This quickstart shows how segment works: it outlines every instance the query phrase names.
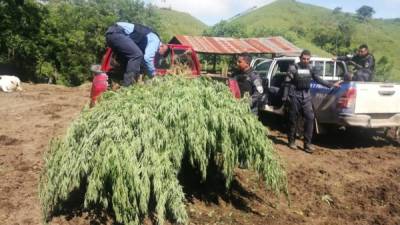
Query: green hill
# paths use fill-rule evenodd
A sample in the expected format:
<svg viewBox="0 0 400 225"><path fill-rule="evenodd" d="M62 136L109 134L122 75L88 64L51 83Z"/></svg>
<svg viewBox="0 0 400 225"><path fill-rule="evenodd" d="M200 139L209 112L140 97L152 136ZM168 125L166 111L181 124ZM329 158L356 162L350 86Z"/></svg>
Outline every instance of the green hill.
<svg viewBox="0 0 400 225"><path fill-rule="evenodd" d="M335 40L323 46L318 44L318 40L322 38L326 38L325 34L329 34L334 37L336 35L335 31L342 23L351 28L349 33L349 44L346 50L358 48L356 47L363 43L368 44L377 61L383 56L386 56L393 65L392 78L400 81L400 19L392 19L388 20L378 19L372 19L365 21L361 21L352 14L339 12L335 13L330 9L302 3L291 0L279 0L259 8L242 16L233 19L230 23L237 24L246 27L248 34L256 33L261 34L276 33L282 35L302 48L308 48L315 54L323 56L329 55L328 51L332 54L343 49L335 49ZM323 47L326 51L320 49Z"/></svg>
<svg viewBox="0 0 400 225"><path fill-rule="evenodd" d="M204 29L208 28L204 23L187 13L177 11L169 9L161 8L155 8L156 13L160 16L160 19L163 27L164 32L161 34L163 41L168 41L174 36L178 34L183 35L201 35Z"/></svg>

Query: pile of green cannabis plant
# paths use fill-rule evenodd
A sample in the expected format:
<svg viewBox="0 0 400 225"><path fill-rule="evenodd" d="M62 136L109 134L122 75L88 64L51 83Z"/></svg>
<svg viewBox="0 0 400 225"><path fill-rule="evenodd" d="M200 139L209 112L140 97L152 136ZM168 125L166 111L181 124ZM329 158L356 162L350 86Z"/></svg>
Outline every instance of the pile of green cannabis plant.
<svg viewBox="0 0 400 225"><path fill-rule="evenodd" d="M53 212L59 209L73 191L85 185L84 208L95 204L114 211L116 221L134 225L140 224L147 215L154 215L158 224L162 224L166 215L175 222L185 224L188 220L185 204L185 196L177 176L181 171L184 159L201 175L202 181L206 181L209 176L207 169L211 164L216 165L219 171L224 177L223 181L228 188L234 176L234 168L240 165L255 171L265 180L267 188L277 193L287 193L287 185L286 176L271 143L266 136L266 129L251 112L247 99L238 100L234 99L226 86L222 83L203 78L189 79L176 76L169 76L155 79L146 84L121 89L117 92L108 92L104 94L101 102L92 109L85 109L69 129L65 138L53 140L45 159L45 165L41 174L39 190L44 217L49 220Z"/></svg>

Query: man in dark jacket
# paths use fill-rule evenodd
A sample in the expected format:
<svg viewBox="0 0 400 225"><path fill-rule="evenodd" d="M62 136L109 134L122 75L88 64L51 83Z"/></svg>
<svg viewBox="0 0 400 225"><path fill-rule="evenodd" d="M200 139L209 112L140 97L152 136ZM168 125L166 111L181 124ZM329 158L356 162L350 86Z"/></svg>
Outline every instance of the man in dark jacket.
<svg viewBox="0 0 400 225"><path fill-rule="evenodd" d="M352 78L353 81L372 81L373 79L375 67L375 60L373 55L369 53L368 45L364 44L360 45L355 56L341 56L336 58L336 59L346 61L353 65L355 70L354 72L354 76Z"/></svg>
<svg viewBox="0 0 400 225"><path fill-rule="evenodd" d="M157 52L161 55L165 54L168 50L168 46L162 44L157 34L150 28L142 25L123 22L118 22L107 29L105 37L107 44L116 53L126 61L126 67L123 80L123 85L128 86L137 81L140 74L140 67L143 61L146 67L147 73L150 77L154 77L156 70L154 64L154 59Z"/></svg>
<svg viewBox="0 0 400 225"><path fill-rule="evenodd" d="M332 84L320 78L319 74L320 70L310 65L311 52L305 49L300 56L300 62L289 66L288 73L286 80L290 85L289 94L289 122L288 143L290 148L295 149L297 148L295 144L296 127L299 113L301 113L304 117L304 151L308 153L312 153L313 149L311 145L311 141L314 127L314 112L311 99L310 89L311 81L313 80L322 85L330 88L334 86L339 87L339 82Z"/></svg>
<svg viewBox="0 0 400 225"><path fill-rule="evenodd" d="M262 81L259 75L254 72L250 65L252 59L250 55L245 53L238 56L237 61L237 65L239 73L235 75L235 79L237 80L240 91L242 98L247 92L251 97L251 101L250 105L252 112L256 115L258 115L258 110L260 99L264 91L262 85Z"/></svg>

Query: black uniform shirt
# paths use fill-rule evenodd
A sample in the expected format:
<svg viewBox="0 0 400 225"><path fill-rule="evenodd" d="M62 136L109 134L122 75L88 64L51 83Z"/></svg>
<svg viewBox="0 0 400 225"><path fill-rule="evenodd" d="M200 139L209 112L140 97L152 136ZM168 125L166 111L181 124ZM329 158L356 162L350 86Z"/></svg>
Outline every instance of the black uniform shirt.
<svg viewBox="0 0 400 225"><path fill-rule="evenodd" d="M291 83L291 87L289 91L289 96L309 97L310 95L310 90L309 92L310 87L306 89L301 89L301 90L296 87L295 76L297 72L298 74L298 69L308 69L310 70L311 78L316 82L324 86L330 88L334 85L329 82L324 80L320 77L321 69L314 67L310 65L305 66L300 63L296 63L298 64L293 64L289 66L288 73L288 75L285 81Z"/></svg>

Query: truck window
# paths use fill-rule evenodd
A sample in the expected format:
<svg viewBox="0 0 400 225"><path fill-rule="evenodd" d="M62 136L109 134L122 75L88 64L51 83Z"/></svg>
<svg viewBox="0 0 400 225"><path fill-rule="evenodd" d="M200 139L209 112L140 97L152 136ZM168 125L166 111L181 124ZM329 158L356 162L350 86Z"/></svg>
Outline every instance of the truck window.
<svg viewBox="0 0 400 225"><path fill-rule="evenodd" d="M271 77L271 86L280 87L281 87L283 81L284 81L286 74L287 76L288 69L291 64L294 64L294 60L279 60L275 65L272 72Z"/></svg>
<svg viewBox="0 0 400 225"><path fill-rule="evenodd" d="M332 79L334 76L334 62L332 61L327 61L325 65L325 78L330 79Z"/></svg>
<svg viewBox="0 0 400 225"><path fill-rule="evenodd" d="M288 71L289 65L293 64L295 62L292 60L280 60L282 61L278 61L274 68L272 76L279 75L281 75L283 73L287 73Z"/></svg>
<svg viewBox="0 0 400 225"><path fill-rule="evenodd" d="M342 79L344 77L345 71L345 64L344 66L343 62L337 62L336 65L336 77L338 77Z"/></svg>
<svg viewBox="0 0 400 225"><path fill-rule="evenodd" d="M184 66L189 68L190 70L193 66L193 61L191 55L192 52L188 50L184 49L174 49L174 65Z"/></svg>
<svg viewBox="0 0 400 225"><path fill-rule="evenodd" d="M258 73L262 77L266 77L270 67L272 61L264 61L266 62L262 62L255 66L254 71Z"/></svg>
<svg viewBox="0 0 400 225"><path fill-rule="evenodd" d="M324 76L324 61L314 61L313 64L316 70L319 71L319 75L322 76Z"/></svg>
<svg viewBox="0 0 400 225"><path fill-rule="evenodd" d="M261 58L255 58L257 59L253 59L251 63L251 66L254 67L258 65L259 63L263 61L263 59Z"/></svg>
<svg viewBox="0 0 400 225"><path fill-rule="evenodd" d="M171 66L171 54L169 54L171 53L167 54L163 56L158 55L158 54L156 55L155 66L158 69L169 69Z"/></svg>

